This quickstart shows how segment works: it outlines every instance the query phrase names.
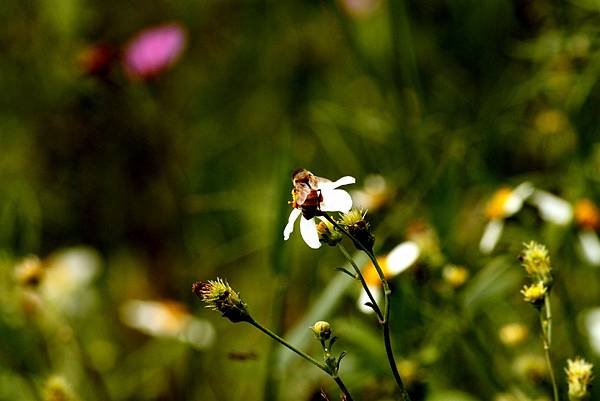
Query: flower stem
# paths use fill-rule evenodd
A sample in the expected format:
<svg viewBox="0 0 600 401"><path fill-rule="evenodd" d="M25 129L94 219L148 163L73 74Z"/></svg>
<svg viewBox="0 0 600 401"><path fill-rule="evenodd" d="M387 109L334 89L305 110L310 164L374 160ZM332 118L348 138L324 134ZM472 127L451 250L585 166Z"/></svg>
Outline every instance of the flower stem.
<svg viewBox="0 0 600 401"><path fill-rule="evenodd" d="M552 384L553 390L553 397L554 401L559 401L558 390L550 355L551 341L552 319L551 305L549 292L545 297L544 302L544 309L545 313L540 309L539 315L540 317L540 322L542 330L542 336L545 358Z"/></svg>
<svg viewBox="0 0 600 401"><path fill-rule="evenodd" d="M337 246L340 251L348 261L354 269L362 285L370 300L372 307L378 318L380 322L383 322L384 318L383 314L372 294L363 276L361 271L356 264L349 253L341 243L338 243Z"/></svg>
<svg viewBox="0 0 600 401"><path fill-rule="evenodd" d="M345 399L349 401L354 401L343 382L337 373L331 372L327 365L318 361L309 355L293 346L284 339L251 318L247 322L297 354L306 360L319 368L332 377L344 395Z"/></svg>
<svg viewBox="0 0 600 401"><path fill-rule="evenodd" d="M390 312L390 301L389 299L391 292L383 271L376 258L374 255L373 250L368 248L354 237L351 233L339 224L332 218L326 212L321 215L325 218L354 242L357 247L364 251L371 260L379 276L384 292L384 306L383 319L379 319L383 329L384 343L388 360L392 373L400 391L402 401L411 401L399 373L392 348L389 322Z"/></svg>

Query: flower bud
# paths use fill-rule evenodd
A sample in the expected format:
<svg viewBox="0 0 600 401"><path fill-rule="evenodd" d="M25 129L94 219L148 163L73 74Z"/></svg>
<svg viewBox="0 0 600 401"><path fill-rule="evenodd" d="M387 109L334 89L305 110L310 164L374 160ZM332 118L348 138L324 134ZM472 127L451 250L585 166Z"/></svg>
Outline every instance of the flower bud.
<svg viewBox="0 0 600 401"><path fill-rule="evenodd" d="M569 401L581 401L587 399L589 396L589 389L592 378L592 371L593 365L582 358L577 357L573 360L569 359L567 361L567 366L565 369L567 376Z"/></svg>
<svg viewBox="0 0 600 401"><path fill-rule="evenodd" d="M227 318L234 323L244 321L248 322L252 320L247 310L247 306L236 291L224 280L218 278L214 281L210 280L206 282L197 282L193 284L192 291L205 303L207 308L221 312L223 317Z"/></svg>
<svg viewBox="0 0 600 401"><path fill-rule="evenodd" d="M311 325L311 329L317 338L322 341L325 341L330 339L332 334L332 331L329 323L325 321L317 321L312 327Z"/></svg>
<svg viewBox="0 0 600 401"><path fill-rule="evenodd" d="M350 234L368 250L372 249L375 240L371 232L370 223L365 218L366 213L358 209L353 209L348 212L343 214L342 215L339 223L346 228ZM354 244L360 249L359 244Z"/></svg>
<svg viewBox="0 0 600 401"><path fill-rule="evenodd" d="M333 226L333 224L327 221L322 221L317 224L317 230L320 242L332 246L336 246L343 238L342 234Z"/></svg>

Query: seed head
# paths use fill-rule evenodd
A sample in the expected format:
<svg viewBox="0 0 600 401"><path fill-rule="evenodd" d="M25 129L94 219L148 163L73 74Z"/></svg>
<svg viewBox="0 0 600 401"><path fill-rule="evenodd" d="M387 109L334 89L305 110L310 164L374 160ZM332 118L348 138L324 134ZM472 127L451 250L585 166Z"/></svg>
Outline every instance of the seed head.
<svg viewBox="0 0 600 401"><path fill-rule="evenodd" d="M236 291L224 280L218 278L215 280L210 280L206 282L197 282L192 285L192 291L205 303L207 308L221 312L223 317L227 318L231 321L235 323L243 321L250 321L251 318L247 310L247 306Z"/></svg>
<svg viewBox="0 0 600 401"><path fill-rule="evenodd" d="M570 401L581 401L587 399L589 395L589 390L590 384L593 378L592 373L593 365L582 358L576 357L574 360L568 359L565 371L567 375L567 381L569 390L568 393Z"/></svg>
<svg viewBox="0 0 600 401"><path fill-rule="evenodd" d="M549 257L547 248L543 245L533 241L529 241L531 242L524 244L524 248L521 254L520 259L522 265L530 277L535 280L540 281L547 287L551 287L553 280L551 270L550 257Z"/></svg>

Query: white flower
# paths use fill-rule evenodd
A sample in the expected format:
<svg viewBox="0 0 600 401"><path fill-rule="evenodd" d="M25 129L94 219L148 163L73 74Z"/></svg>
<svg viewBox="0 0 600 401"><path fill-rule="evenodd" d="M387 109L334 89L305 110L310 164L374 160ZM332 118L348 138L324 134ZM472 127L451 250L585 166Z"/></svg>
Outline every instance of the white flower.
<svg viewBox="0 0 600 401"><path fill-rule="evenodd" d="M504 220L520 211L524 202L534 191L532 184L528 182L524 182L518 186L513 190L507 187L501 188L494 194L487 207L486 212L489 221L484 230L479 246L481 252L486 254L491 253L497 244L501 236L504 226Z"/></svg>
<svg viewBox="0 0 600 401"><path fill-rule="evenodd" d="M414 265L420 255L420 249L416 243L411 241L407 241L398 245L390 251L386 257L378 258L378 262L383 271L385 277L388 279L392 278L406 270L410 267ZM369 262L363 270L363 275L368 288L377 302L383 296L380 278L373 264ZM365 313L373 312L372 308L366 305L370 300L367 293L363 287L358 300L358 306L361 311Z"/></svg>
<svg viewBox="0 0 600 401"><path fill-rule="evenodd" d="M600 307L596 307L589 310L585 313L585 325L587 329L590 344L594 352L598 355L600 355Z"/></svg>
<svg viewBox="0 0 600 401"><path fill-rule="evenodd" d="M537 207L541 218L556 225L566 225L571 222L573 215L573 209L569 202L552 194L551 193L536 189L531 197L530 202L533 205Z"/></svg>
<svg viewBox="0 0 600 401"><path fill-rule="evenodd" d="M356 181L354 177L345 176L333 182L328 180L316 177L316 187L309 188L314 191L319 191L322 199L319 203L318 210L325 212L338 212L347 213L352 207L352 199L348 192L337 188L343 185L353 184ZM300 219L300 232L304 240L309 247L316 249L321 246L318 235L314 218L306 219L303 215ZM289 217L288 222L283 232L284 240L288 240L293 231L295 222L302 213L302 204L293 209Z"/></svg>
<svg viewBox="0 0 600 401"><path fill-rule="evenodd" d="M189 313L184 305L174 301L152 301L130 300L121 306L120 311L121 320L128 326L151 336L167 338L173 338L193 346L198 349L206 348L214 342L215 336L215 331L212 325L207 321L196 318Z"/></svg>

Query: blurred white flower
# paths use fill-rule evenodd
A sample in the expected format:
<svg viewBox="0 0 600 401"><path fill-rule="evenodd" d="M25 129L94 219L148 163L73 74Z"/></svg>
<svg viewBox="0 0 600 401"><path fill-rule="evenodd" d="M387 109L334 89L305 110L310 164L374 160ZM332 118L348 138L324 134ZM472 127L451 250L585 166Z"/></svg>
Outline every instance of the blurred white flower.
<svg viewBox="0 0 600 401"><path fill-rule="evenodd" d="M379 264L382 269L386 279L391 279L409 268L418 260L420 253L420 249L416 243L411 241L407 241L398 245L389 252L386 256L377 258ZM363 275L366 283L375 300L378 301L383 295L380 278L372 262L369 262L363 269ZM365 304L370 301L366 291L362 288L358 301L358 306L361 311L365 313L373 312L373 309Z"/></svg>
<svg viewBox="0 0 600 401"><path fill-rule="evenodd" d="M600 356L600 307L596 307L586 312L584 320L588 335L591 347L596 354Z"/></svg>
<svg viewBox="0 0 600 401"><path fill-rule="evenodd" d="M152 301L130 300L120 307L120 316L122 321L128 326L151 336L167 338L173 338L191 345L196 348L201 349L208 347L214 342L215 336L215 331L210 322L193 317L187 310L184 305L174 301Z"/></svg>
<svg viewBox="0 0 600 401"><path fill-rule="evenodd" d="M520 211L525 200L533 194L534 190L532 184L528 182L524 182L515 188L511 189L507 187L503 187L496 191L488 203L486 210L486 216L489 220L484 230L479 246L481 252L487 254L492 252L500 239L504 226L504 220Z"/></svg>
<svg viewBox="0 0 600 401"><path fill-rule="evenodd" d="M75 313L80 312L88 306L90 299L90 294L87 289L99 273L101 262L100 257L96 251L90 248L84 247L76 247L59 251L49 256L45 263L44 278L40 287L41 293L44 298L66 312Z"/></svg>
<svg viewBox="0 0 600 401"><path fill-rule="evenodd" d="M573 210L569 202L548 192L536 189L533 193L529 201L533 205L537 207L541 218L556 225L566 225L570 223L573 217Z"/></svg>
<svg viewBox="0 0 600 401"><path fill-rule="evenodd" d="M363 188L359 190L350 191L355 207L372 212L380 208L390 199L391 193L390 189L384 177L380 175L368 175L365 179L365 183Z"/></svg>
<svg viewBox="0 0 600 401"><path fill-rule="evenodd" d="M303 169L307 173L305 181L293 180L295 187L293 193L294 198L292 202L293 208L283 232L284 240L288 240L294 228L295 221L302 215L300 219L300 232L303 239L309 247L316 249L321 246L319 239L314 216L305 217L305 213L308 208L325 212L338 212L347 213L352 207L352 199L348 192L337 188L341 186L355 183L355 177L345 176L333 182L326 179L320 178ZM297 200L302 196L302 201ZM307 204L310 199L310 205Z"/></svg>

